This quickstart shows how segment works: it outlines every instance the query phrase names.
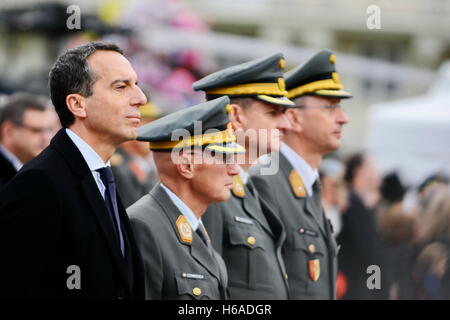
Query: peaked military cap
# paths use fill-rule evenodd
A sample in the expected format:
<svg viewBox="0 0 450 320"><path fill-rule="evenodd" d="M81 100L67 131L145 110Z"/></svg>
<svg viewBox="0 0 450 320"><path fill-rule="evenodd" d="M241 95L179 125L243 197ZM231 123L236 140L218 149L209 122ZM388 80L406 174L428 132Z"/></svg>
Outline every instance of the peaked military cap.
<svg viewBox="0 0 450 320"><path fill-rule="evenodd" d="M335 69L336 57L332 51L328 50L322 50L307 61L306 63L291 70L284 75L286 84L286 88L288 91L288 98L293 99L305 95L310 95L325 96L343 98L352 98L351 94L343 90L343 86Z"/></svg>
<svg viewBox="0 0 450 320"><path fill-rule="evenodd" d="M227 95L231 97L241 97L250 96L265 102L286 107L292 107L296 105L287 98L287 94L283 77L283 72L285 65L285 61L282 53L278 53L269 56L227 68L211 74L199 80L193 84L194 91L205 91L208 98L213 98L218 96Z"/></svg>
<svg viewBox="0 0 450 320"><path fill-rule="evenodd" d="M170 151L174 149L182 149L188 147L200 147L222 153L240 153L245 152L245 148L236 143L236 137L233 132L229 123L229 119L228 114L231 109L229 97L225 96L178 111L158 119L139 128L137 140L150 142L150 149L156 151ZM195 122L201 122L201 131L200 124Z"/></svg>

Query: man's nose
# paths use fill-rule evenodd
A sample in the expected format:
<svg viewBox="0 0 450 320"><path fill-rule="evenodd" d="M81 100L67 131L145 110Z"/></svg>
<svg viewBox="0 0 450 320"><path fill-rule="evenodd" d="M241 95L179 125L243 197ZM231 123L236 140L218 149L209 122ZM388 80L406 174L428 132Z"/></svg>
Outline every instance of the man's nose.
<svg viewBox="0 0 450 320"><path fill-rule="evenodd" d="M136 91L131 103L134 107L135 106L139 107L146 104L147 102L147 98L140 88L137 85L136 87Z"/></svg>
<svg viewBox="0 0 450 320"><path fill-rule="evenodd" d="M281 114L280 118L279 119L277 128L281 130L287 130L291 128L291 124L289 120L286 116L285 114Z"/></svg>

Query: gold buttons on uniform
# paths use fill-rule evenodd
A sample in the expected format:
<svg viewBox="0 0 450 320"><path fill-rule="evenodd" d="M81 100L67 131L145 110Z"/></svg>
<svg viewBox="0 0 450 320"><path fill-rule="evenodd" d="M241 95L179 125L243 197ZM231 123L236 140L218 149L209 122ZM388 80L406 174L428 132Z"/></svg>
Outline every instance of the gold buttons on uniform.
<svg viewBox="0 0 450 320"><path fill-rule="evenodd" d="M286 282L288 279L288 275L286 274L284 275Z"/></svg>
<svg viewBox="0 0 450 320"><path fill-rule="evenodd" d="M256 243L256 239L252 236L249 236L247 239L248 244L253 245Z"/></svg>
<svg viewBox="0 0 450 320"><path fill-rule="evenodd" d="M202 290L200 288L196 287L192 290L192 291L195 296L200 296L202 292Z"/></svg>
<svg viewBox="0 0 450 320"><path fill-rule="evenodd" d="M308 247L308 249L310 253L314 253L316 252L316 248L314 244L310 244Z"/></svg>

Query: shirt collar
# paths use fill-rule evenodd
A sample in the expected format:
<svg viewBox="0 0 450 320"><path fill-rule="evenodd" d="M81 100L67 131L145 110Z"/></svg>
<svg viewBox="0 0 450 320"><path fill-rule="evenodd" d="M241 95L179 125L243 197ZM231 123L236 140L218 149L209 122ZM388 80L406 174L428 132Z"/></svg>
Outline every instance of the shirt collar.
<svg viewBox="0 0 450 320"><path fill-rule="evenodd" d="M239 175L244 185L246 185L248 181L249 177L249 176L248 172L243 169L243 168L239 166L240 171Z"/></svg>
<svg viewBox="0 0 450 320"><path fill-rule="evenodd" d="M187 220L193 229L195 231L196 231L199 225L200 222L201 224L201 219L198 219L189 207L174 193L162 183L160 183L161 187L165 190L167 194L174 204L180 211Z"/></svg>
<svg viewBox="0 0 450 320"><path fill-rule="evenodd" d="M17 171L19 171L23 165L23 164L14 154L10 152L7 148L0 144L0 150L6 158L13 166L16 170Z"/></svg>
<svg viewBox="0 0 450 320"><path fill-rule="evenodd" d="M88 166L91 171L95 171L106 166L110 165L109 160L106 164L99 155L81 138L70 129L66 128L65 130L70 139L72 140L81 153Z"/></svg>
<svg viewBox="0 0 450 320"><path fill-rule="evenodd" d="M309 196L313 196L313 189L312 187L314 183L319 176L317 169L313 169L308 163L285 143L282 144L280 151L287 159L294 168L302 178L305 187Z"/></svg>

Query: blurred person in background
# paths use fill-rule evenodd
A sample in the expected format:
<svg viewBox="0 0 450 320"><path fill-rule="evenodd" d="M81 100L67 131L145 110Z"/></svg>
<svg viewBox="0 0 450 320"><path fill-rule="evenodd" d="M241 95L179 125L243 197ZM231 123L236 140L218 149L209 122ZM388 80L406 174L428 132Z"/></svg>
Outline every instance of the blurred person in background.
<svg viewBox="0 0 450 320"><path fill-rule="evenodd" d="M24 92L20 92L12 95L5 104L0 115L0 189L9 182L20 169L26 163L39 154L49 143L56 130L56 124L54 120L56 113L46 102L43 98Z"/></svg>
<svg viewBox="0 0 450 320"><path fill-rule="evenodd" d="M387 207L379 208L378 217L379 226L382 238L382 250L385 260L384 269L382 275L385 279L387 293L390 300L402 300L415 299L412 275L416 248L416 244L418 231L417 220L414 213L404 213L402 207L402 202L397 202Z"/></svg>
<svg viewBox="0 0 450 320"><path fill-rule="evenodd" d="M346 210L348 206L348 193L343 181L344 165L336 159L328 158L323 161L319 167L319 174L322 185L322 202L324 207L325 213L330 220L333 228L333 234L336 238L342 229L342 212Z"/></svg>
<svg viewBox="0 0 450 320"><path fill-rule="evenodd" d="M429 202L429 203L420 219L419 239L421 247L424 247L431 243L436 242L444 246L449 254L450 256L450 195L448 190L439 188L432 197ZM441 281L442 285L441 290L441 299L450 299L450 271L447 265L447 267Z"/></svg>
<svg viewBox="0 0 450 320"><path fill-rule="evenodd" d="M373 208L380 198L379 188L381 181L375 168L370 159L363 154L359 153L350 157L346 163L344 179L349 189L349 206L343 215L343 227L338 237L338 243L342 246L338 257L339 261L339 269L345 276L347 280L347 291L342 298L351 300L358 299L382 299L387 297L383 283L381 284L382 290L370 290L367 286L367 268L372 265L376 265L383 269L383 258L381 254L381 236L377 225ZM381 277L382 281L385 277Z"/></svg>
<svg viewBox="0 0 450 320"><path fill-rule="evenodd" d="M116 181L118 193L120 194L124 207L128 207L151 190L158 180L158 176L152 153L148 147L148 143L135 140L124 142L118 147L116 152L111 158L111 165ZM141 116L141 126L151 122L161 116L161 110L154 104L150 102L140 108Z"/></svg>
<svg viewBox="0 0 450 320"><path fill-rule="evenodd" d="M447 298L443 292L444 279L443 278L448 269L448 261L449 255L448 248L440 243L435 242L426 246L420 253L417 259L414 272L414 279L417 285L415 298L421 300L439 300Z"/></svg>

